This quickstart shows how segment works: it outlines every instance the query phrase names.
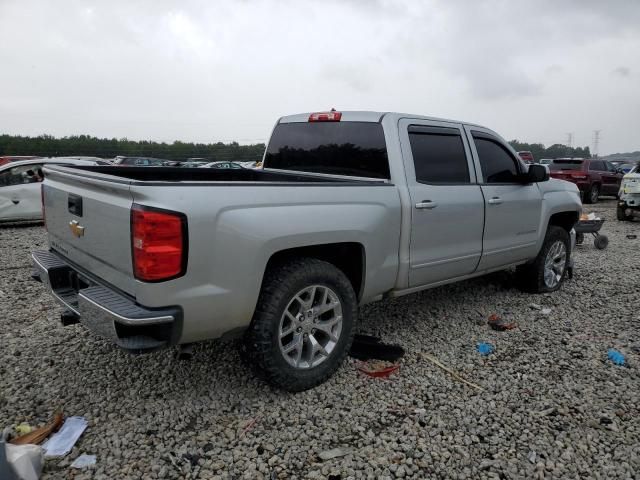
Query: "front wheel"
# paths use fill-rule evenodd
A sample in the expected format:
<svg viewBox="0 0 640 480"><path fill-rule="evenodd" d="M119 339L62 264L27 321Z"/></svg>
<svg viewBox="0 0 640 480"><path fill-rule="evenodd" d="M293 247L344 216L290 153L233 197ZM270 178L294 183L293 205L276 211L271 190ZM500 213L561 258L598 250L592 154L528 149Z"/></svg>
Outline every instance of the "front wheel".
<svg viewBox="0 0 640 480"><path fill-rule="evenodd" d="M329 263L309 257L290 261L267 271L252 323L246 339L252 366L271 383L282 389L295 392L311 388L325 381L335 372L343 361L352 344L357 313L357 300L351 284L343 272Z"/></svg>
<svg viewBox="0 0 640 480"><path fill-rule="evenodd" d="M569 235L566 230L560 227L552 225L548 228L543 245L535 260L530 264L522 265L517 268L517 274L524 290L534 293L539 293L552 292L558 290L565 279L565 275L570 259L570 242Z"/></svg>
<svg viewBox="0 0 640 480"><path fill-rule="evenodd" d="M617 219L620 221L628 221L632 220L633 216L628 214L626 204L622 204L621 206L620 203L617 207L616 211L617 215Z"/></svg>

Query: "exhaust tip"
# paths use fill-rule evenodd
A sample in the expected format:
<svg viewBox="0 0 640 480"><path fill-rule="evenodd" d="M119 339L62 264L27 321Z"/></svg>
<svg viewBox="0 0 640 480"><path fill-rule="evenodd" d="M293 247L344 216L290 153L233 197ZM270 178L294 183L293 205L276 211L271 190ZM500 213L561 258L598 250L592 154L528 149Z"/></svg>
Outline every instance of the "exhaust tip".
<svg viewBox="0 0 640 480"><path fill-rule="evenodd" d="M80 319L78 315L74 312L70 310L65 310L65 311L61 313L61 322L63 326L67 326L79 323Z"/></svg>
<svg viewBox="0 0 640 480"><path fill-rule="evenodd" d="M194 354L194 344L184 344L178 346L178 351L176 357L178 360L187 361L192 359Z"/></svg>

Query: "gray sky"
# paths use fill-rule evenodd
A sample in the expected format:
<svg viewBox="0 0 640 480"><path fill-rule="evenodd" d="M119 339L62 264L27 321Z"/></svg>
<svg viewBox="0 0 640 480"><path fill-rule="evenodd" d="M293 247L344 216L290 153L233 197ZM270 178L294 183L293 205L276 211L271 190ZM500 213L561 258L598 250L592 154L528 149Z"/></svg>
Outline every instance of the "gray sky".
<svg viewBox="0 0 640 480"><path fill-rule="evenodd" d="M574 146L592 146L593 130L601 130L600 154L640 149L640 1L634 0L485 0L376 0L260 0L180 1L0 0L0 133L69 135L85 133L102 137L210 142L236 140L242 143L266 141L275 120L285 114L330 109L399 111L472 121L493 128L508 139L566 144L568 131L573 133Z"/></svg>

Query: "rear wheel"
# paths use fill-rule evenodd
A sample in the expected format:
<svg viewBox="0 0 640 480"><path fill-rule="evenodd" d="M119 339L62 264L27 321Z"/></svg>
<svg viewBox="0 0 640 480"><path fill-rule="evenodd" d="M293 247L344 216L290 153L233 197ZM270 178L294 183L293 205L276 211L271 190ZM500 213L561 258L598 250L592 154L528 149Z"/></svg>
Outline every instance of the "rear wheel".
<svg viewBox="0 0 640 480"><path fill-rule="evenodd" d="M343 272L330 263L308 258L291 261L269 270L266 274L251 328L247 334L247 346L253 367L273 385L289 391L302 391L313 387L325 381L337 370L351 347L357 313L357 300L351 284Z"/></svg>
<svg viewBox="0 0 640 480"><path fill-rule="evenodd" d="M586 191L584 199L584 203L590 204L597 203L599 198L600 192L600 186L597 184L592 184L590 188Z"/></svg>
<svg viewBox="0 0 640 480"><path fill-rule="evenodd" d="M565 274L570 260L570 241L568 232L561 227L550 225L547 231L543 245L539 253L535 259L531 264L522 265L517 268L517 272L522 288L526 291L537 293L551 292L559 289L565 278Z"/></svg>

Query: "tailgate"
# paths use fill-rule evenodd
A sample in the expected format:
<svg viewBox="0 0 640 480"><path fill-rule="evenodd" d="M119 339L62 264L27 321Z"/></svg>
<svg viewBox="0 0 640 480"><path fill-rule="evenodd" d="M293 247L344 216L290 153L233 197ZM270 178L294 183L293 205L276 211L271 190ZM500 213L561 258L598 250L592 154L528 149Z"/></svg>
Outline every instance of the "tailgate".
<svg viewBox="0 0 640 480"><path fill-rule="evenodd" d="M45 167L44 198L46 224L51 248L61 254L72 263L125 292L135 296L135 283L132 270L130 231L130 213L132 202L128 181L111 176L64 167Z"/></svg>

